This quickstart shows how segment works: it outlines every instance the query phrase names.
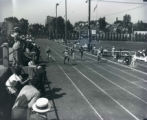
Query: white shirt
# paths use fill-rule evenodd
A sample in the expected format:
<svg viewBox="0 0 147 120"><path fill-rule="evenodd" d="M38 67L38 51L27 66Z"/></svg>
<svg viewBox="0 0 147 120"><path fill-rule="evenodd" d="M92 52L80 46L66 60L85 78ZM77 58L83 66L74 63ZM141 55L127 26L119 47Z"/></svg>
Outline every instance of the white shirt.
<svg viewBox="0 0 147 120"><path fill-rule="evenodd" d="M14 49L12 50L17 50L20 46L20 42L18 41L14 43L12 48Z"/></svg>
<svg viewBox="0 0 147 120"><path fill-rule="evenodd" d="M19 76L15 74L12 74L6 82L5 84L11 94L15 94L17 90L16 90L15 86L18 81L21 82L22 80L23 79Z"/></svg>
<svg viewBox="0 0 147 120"><path fill-rule="evenodd" d="M31 108L32 106L40 96L40 93L34 86L30 85L25 85L21 90L18 95L15 101L15 103L13 107L13 108L20 107L26 107Z"/></svg>
<svg viewBox="0 0 147 120"><path fill-rule="evenodd" d="M35 67L36 67L35 63L33 61L29 61L28 66Z"/></svg>
<svg viewBox="0 0 147 120"><path fill-rule="evenodd" d="M68 51L65 51L64 54L64 56L68 56Z"/></svg>

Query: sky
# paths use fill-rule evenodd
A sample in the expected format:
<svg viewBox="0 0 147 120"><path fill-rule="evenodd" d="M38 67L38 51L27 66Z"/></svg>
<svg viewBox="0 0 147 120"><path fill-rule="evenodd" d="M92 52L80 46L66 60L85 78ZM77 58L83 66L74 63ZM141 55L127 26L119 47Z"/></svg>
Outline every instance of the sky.
<svg viewBox="0 0 147 120"><path fill-rule="evenodd" d="M18 19L23 18L28 19L30 24L31 23L36 23L45 24L46 15L47 16L55 16L56 12L56 3L59 3L59 6L57 8L57 15L60 16L65 17L65 0L0 0L0 22L4 21L4 18L8 17L13 16L17 17ZM130 14L132 19L132 22L136 22L139 20L143 20L141 21L147 22L147 15L144 14L147 10L147 2L143 4L127 4L122 2L126 2L143 3L143 0L91 0L91 18L92 20L96 20L100 18L105 16L107 22L112 23L116 20L116 16L120 20L122 20L124 15L126 14ZM67 17L71 22L73 24L78 21L87 21L88 19L88 3L86 3L86 0L67 0ZM113 2L113 1L117 1L118 2ZM120 2L122 3L117 3Z"/></svg>

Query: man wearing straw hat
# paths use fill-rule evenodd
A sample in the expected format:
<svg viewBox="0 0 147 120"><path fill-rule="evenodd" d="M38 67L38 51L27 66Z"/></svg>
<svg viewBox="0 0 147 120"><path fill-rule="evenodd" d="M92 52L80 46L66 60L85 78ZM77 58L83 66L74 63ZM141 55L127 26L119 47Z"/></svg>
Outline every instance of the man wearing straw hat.
<svg viewBox="0 0 147 120"><path fill-rule="evenodd" d="M49 112L51 108L51 105L47 98L40 98L33 104L32 108L33 110L31 116L30 114L30 119L28 120L47 120L47 112Z"/></svg>
<svg viewBox="0 0 147 120"><path fill-rule="evenodd" d="M16 99L12 109L12 117L11 115L12 120L28 120L30 113L30 109L31 111L32 106L40 96L40 94L39 90L36 89L36 84L37 84L35 80L30 80L30 83L29 84L24 86L19 93Z"/></svg>

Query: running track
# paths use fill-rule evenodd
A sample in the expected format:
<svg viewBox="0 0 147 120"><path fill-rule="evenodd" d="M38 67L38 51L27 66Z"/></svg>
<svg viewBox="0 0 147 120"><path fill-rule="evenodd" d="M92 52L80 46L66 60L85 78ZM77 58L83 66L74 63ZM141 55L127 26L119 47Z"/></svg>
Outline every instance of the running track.
<svg viewBox="0 0 147 120"><path fill-rule="evenodd" d="M78 52L76 52L76 61L77 65L68 64L64 65L63 62L63 52L65 47L52 41L43 39L35 41L40 45L41 49L41 55L44 61L46 58L45 50L49 45L52 51L52 55L56 61L54 62L47 63L47 76L50 83L51 89L53 90L54 98L54 102L53 110L48 115L49 119L56 120L116 120L142 120L147 117L147 74L142 73L142 72L131 69L118 64L114 64L114 63L107 60L103 60L99 63L97 63L96 57L88 54L84 53L84 58L81 60Z"/></svg>

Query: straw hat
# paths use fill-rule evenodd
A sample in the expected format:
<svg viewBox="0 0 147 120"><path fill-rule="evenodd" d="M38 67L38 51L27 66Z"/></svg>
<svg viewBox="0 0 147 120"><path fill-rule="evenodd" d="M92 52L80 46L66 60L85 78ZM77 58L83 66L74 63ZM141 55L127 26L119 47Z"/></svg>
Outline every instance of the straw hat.
<svg viewBox="0 0 147 120"><path fill-rule="evenodd" d="M11 37L15 37L19 35L17 34L19 33L15 32L11 34Z"/></svg>
<svg viewBox="0 0 147 120"><path fill-rule="evenodd" d="M51 107L51 105L47 98L40 98L33 104L32 109L36 112L41 113L45 113L49 111L50 111Z"/></svg>

